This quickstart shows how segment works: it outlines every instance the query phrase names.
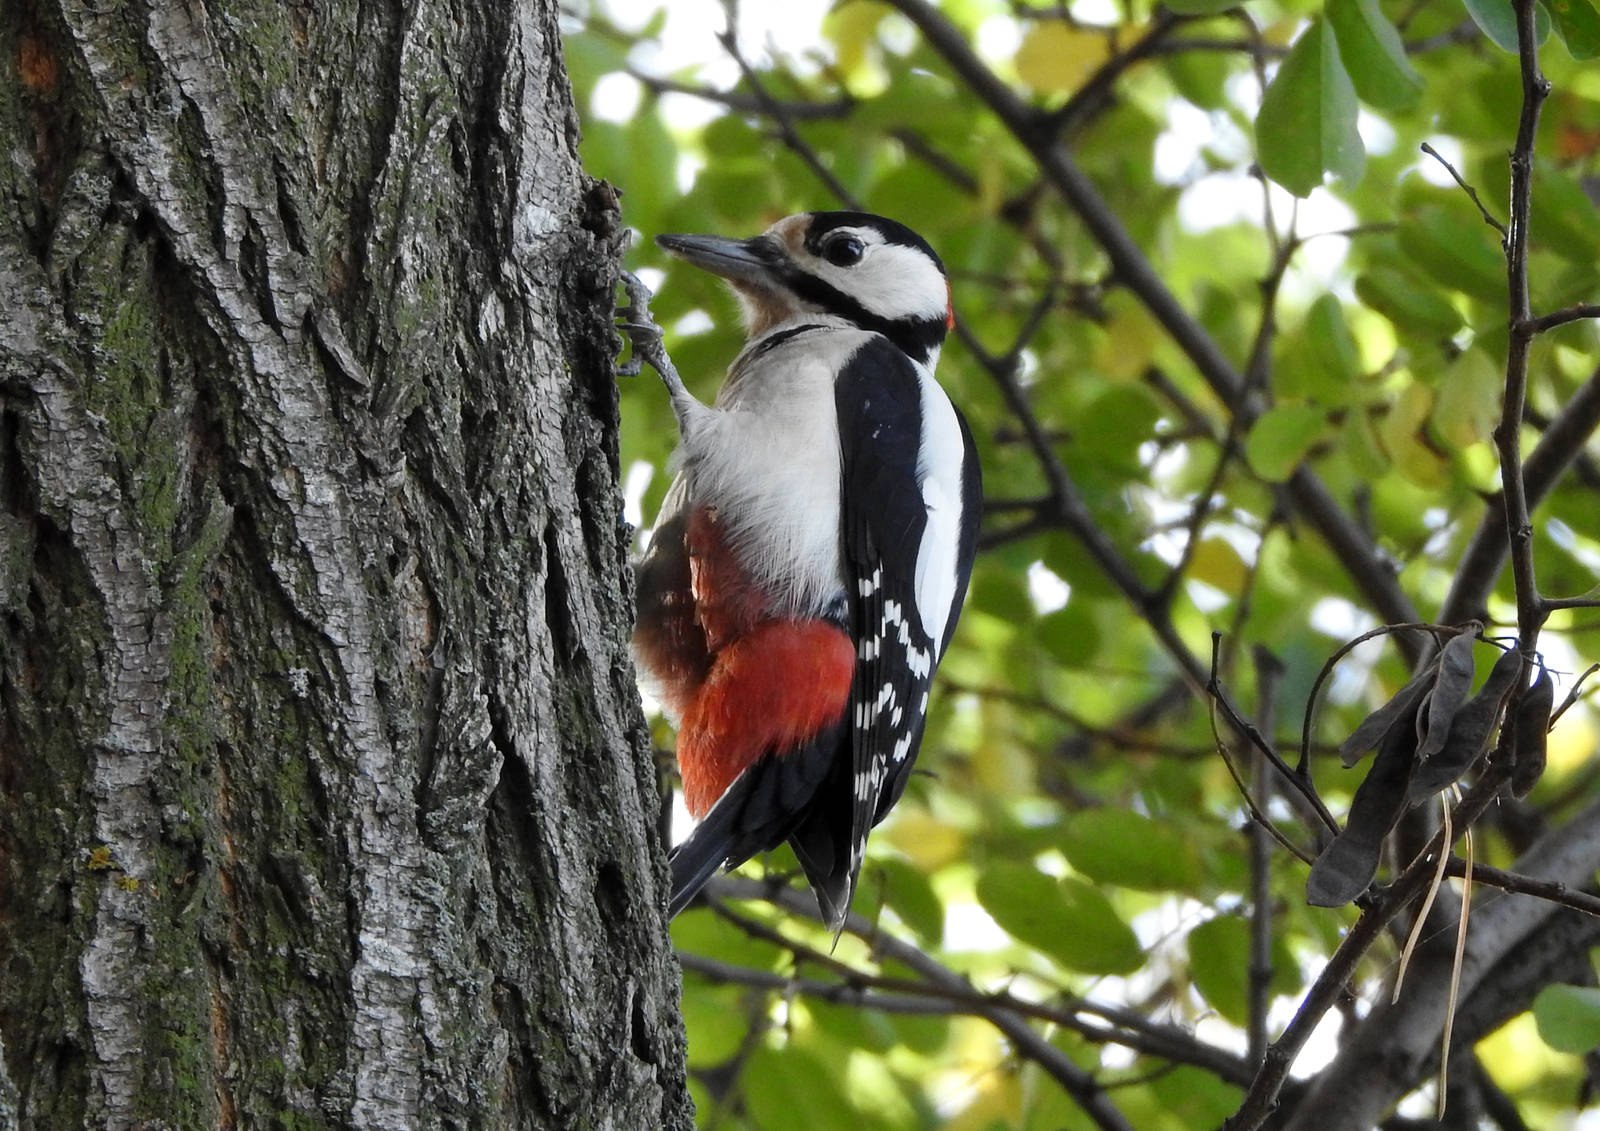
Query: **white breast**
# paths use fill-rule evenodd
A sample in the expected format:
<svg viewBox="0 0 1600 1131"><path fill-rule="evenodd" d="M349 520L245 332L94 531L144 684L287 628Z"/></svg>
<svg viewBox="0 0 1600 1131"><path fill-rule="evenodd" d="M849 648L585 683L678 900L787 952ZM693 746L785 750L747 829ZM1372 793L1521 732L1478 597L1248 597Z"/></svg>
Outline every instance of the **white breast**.
<svg viewBox="0 0 1600 1131"><path fill-rule="evenodd" d="M753 343L735 364L713 411L682 453L682 469L692 500L717 507L744 567L770 592L781 609L795 613L814 612L829 605L846 585L841 546L840 480L841 461L834 388L834 374L869 335L857 328L832 327L806 332L752 358L761 342Z"/></svg>

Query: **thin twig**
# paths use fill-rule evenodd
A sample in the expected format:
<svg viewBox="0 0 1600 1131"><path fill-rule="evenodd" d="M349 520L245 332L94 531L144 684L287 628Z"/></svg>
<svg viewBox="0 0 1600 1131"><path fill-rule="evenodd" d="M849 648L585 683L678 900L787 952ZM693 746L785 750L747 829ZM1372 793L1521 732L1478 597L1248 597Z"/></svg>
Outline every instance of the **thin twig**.
<svg viewBox="0 0 1600 1131"><path fill-rule="evenodd" d="M1452 164L1427 142L1422 142L1420 149L1436 160L1450 175L1478 209L1484 221L1499 233L1503 241L1509 237L1506 225L1493 216L1482 202L1475 188L1466 181Z"/></svg>
<svg viewBox="0 0 1600 1131"><path fill-rule="evenodd" d="M1242 736L1306 799L1328 832L1338 834L1338 824L1310 784L1288 765L1254 725L1245 720L1228 698L1220 682L1219 669L1222 634L1213 632L1211 675L1206 685L1206 694L1212 706L1212 726L1219 753L1254 818L1290 851L1304 862L1311 863L1314 856L1287 839L1256 804L1220 738L1215 722L1216 713L1220 712L1234 730Z"/></svg>
<svg viewBox="0 0 1600 1131"><path fill-rule="evenodd" d="M1300 756L1297 772L1309 777L1311 737L1315 714L1321 688L1340 661L1351 651L1362 644L1379 637L1415 631L1432 633L1436 637L1444 635L1454 636L1464 632L1481 633L1483 626L1480 622L1473 621L1456 628L1417 622L1384 625L1363 633L1341 645L1324 663L1313 683L1308 696L1302 730Z"/></svg>
<svg viewBox="0 0 1600 1131"><path fill-rule="evenodd" d="M1575 321L1600 318L1600 304L1579 304L1545 315L1531 319L1523 325L1527 332L1536 335Z"/></svg>
<svg viewBox="0 0 1600 1131"><path fill-rule="evenodd" d="M889 976L849 966L820 950L734 911L723 899L761 898L789 910L801 910L807 897L788 888L774 890L755 881L725 878L710 884L712 910L747 934L789 951L798 966L810 965L832 970L839 980L835 981L743 967L679 951L680 965L712 980L746 985L779 993L797 992L835 1003L857 1005L893 1013L961 1015L984 1019L998 1007L1029 1019L1068 1029L1094 1043L1115 1045L1177 1063L1194 1065L1240 1087L1250 1081L1251 1069L1241 1058L1207 1044L1177 1026L1157 1024L1134 1012L1078 999L1056 1004L1031 1001L1005 991L982 991L924 954L918 967L936 966L960 982ZM864 939L879 953L897 959L881 933Z"/></svg>
<svg viewBox="0 0 1600 1131"><path fill-rule="evenodd" d="M1551 724L1552 728L1569 709L1578 701L1581 696L1584 683L1597 672L1600 672L1600 662L1591 665L1575 679L1573 686L1563 701L1552 714Z"/></svg>
<svg viewBox="0 0 1600 1131"><path fill-rule="evenodd" d="M1600 895L1574 890L1565 884L1500 869L1478 862L1469 863L1460 857L1452 856L1447 863L1446 872L1453 877L1462 878L1470 874L1473 881L1505 892L1524 895L1573 909L1591 916L1600 917Z"/></svg>
<svg viewBox="0 0 1600 1131"><path fill-rule="evenodd" d="M1272 849L1268 834L1259 824L1252 824L1249 834L1251 884L1250 951L1248 973L1248 1046L1250 1063L1259 1065L1267 1044L1267 1015L1271 1000L1273 920L1271 885ZM1258 645L1253 649L1254 667L1257 677L1257 726L1263 734L1274 733L1276 721L1276 697L1285 667L1267 647ZM1253 784L1257 801L1264 810L1270 808L1274 784L1270 762L1259 753L1253 760Z"/></svg>
<svg viewBox="0 0 1600 1131"><path fill-rule="evenodd" d="M740 113L768 113L773 103L779 105L790 121L835 120L848 117L856 105L856 100L847 93L826 102L779 101L773 98L745 95L735 91L725 91L651 74L631 66L623 71L653 93L677 94L710 102Z"/></svg>
<svg viewBox="0 0 1600 1131"><path fill-rule="evenodd" d="M717 36L724 49L737 65L755 97L768 117L774 122L785 145L801 159L830 193L852 207L859 208L859 203L853 195L823 162L814 149L802 139L785 106L768 93L754 69L743 56L737 44L736 23L736 5L730 1L724 4L727 12L727 27Z"/></svg>

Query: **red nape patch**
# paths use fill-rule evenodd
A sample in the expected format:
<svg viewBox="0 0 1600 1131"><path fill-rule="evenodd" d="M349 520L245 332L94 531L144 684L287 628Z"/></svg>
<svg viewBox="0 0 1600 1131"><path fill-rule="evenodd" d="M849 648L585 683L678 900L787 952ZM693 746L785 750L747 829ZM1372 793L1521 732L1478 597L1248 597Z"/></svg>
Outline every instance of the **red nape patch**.
<svg viewBox="0 0 1600 1131"><path fill-rule="evenodd" d="M679 731L677 750L687 808L697 818L704 816L744 769L768 752L788 753L842 717L847 706L854 665L854 648L846 633L824 621L767 621L720 651L699 693L685 711Z"/></svg>
<svg viewBox="0 0 1600 1131"><path fill-rule="evenodd" d="M953 288L947 278L947 312L946 321L947 331L954 330L956 318L953 304Z"/></svg>

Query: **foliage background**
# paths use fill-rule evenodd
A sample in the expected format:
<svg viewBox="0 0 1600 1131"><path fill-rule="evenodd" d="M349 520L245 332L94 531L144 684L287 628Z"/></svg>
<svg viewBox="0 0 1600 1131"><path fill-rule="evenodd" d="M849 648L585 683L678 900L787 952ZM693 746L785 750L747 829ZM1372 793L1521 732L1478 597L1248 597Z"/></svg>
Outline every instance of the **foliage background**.
<svg viewBox="0 0 1600 1131"><path fill-rule="evenodd" d="M737 9L586 3L568 12L568 55L583 120L586 167L618 186L678 369L708 398L740 342L732 300L711 277L666 262L647 237L670 231L749 235L792 211L857 205L910 223L945 256L961 324L939 373L978 435L988 494L984 542L963 624L943 669L917 782L875 837L852 924L836 947L804 916L806 901L744 879L677 921L694 1089L704 1127L1209 1128L1234 1115L1292 1016L1316 1028L1285 1087L1275 1126L1333 1126L1298 1105L1374 1091L1350 1107L1389 1127L1432 1125L1443 994L1456 936L1459 884L1440 892L1399 1006L1430 1032L1383 1081L1361 1068L1360 1045L1402 1027L1383 1020L1416 901L1360 949L1348 996L1307 997L1363 911L1306 906L1306 866L1252 823L1216 738L1203 688L1210 674L1292 763L1312 684L1335 648L1383 622L1484 620L1488 635L1514 640L1518 627L1493 440L1513 350L1502 225L1523 98L1514 10L1503 0L1186 0L1181 4L893 0L838 4L791 42L742 34ZM1600 18L1586 0L1557 0L1536 12L1550 94L1535 134L1528 272L1533 314L1572 313L1532 339L1519 452L1528 455L1539 592L1566 599L1591 593L1600 561L1597 340L1591 305L1600 299ZM1502 963L1464 982L1447 1127L1587 1127L1596 1037L1592 918L1563 910L1561 952L1521 971ZM1581 699L1551 732L1548 773L1524 802L1501 796L1474 828L1475 859L1514 871L1529 849L1562 836L1582 849L1568 886L1592 888L1596 848L1581 819L1597 798L1594 714ZM1341 820L1365 769L1343 770L1331 750L1407 679L1418 637L1357 648L1326 683L1311 732L1314 788ZM1581 598L1552 607L1537 643L1565 696L1600 650L1600 615ZM1327 835L1294 791L1225 726L1220 741L1288 840L1314 854ZM658 384L623 382L624 465L664 468L675 432ZM1409 864L1438 822L1431 802L1400 823L1379 881ZM659 46L668 22L703 20L708 62L677 68ZM1485 918L1497 903L1551 910L1511 877L1473 900ZM658 506L667 476L634 473L646 517ZM1476 647L1480 678L1497 653Z"/></svg>

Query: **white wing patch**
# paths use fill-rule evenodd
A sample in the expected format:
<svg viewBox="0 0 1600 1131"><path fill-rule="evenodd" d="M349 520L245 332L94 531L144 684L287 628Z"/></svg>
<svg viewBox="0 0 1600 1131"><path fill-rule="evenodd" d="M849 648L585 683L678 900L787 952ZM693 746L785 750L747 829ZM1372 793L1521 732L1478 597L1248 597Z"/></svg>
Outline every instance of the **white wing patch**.
<svg viewBox="0 0 1600 1131"><path fill-rule="evenodd" d="M927 371L919 367L918 376L921 390L922 432L917 476L928 518L917 553L914 585L923 629L931 641L935 657L942 647L957 588L957 560L962 520L962 486L965 447L956 413L945 392Z"/></svg>

